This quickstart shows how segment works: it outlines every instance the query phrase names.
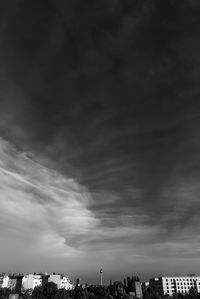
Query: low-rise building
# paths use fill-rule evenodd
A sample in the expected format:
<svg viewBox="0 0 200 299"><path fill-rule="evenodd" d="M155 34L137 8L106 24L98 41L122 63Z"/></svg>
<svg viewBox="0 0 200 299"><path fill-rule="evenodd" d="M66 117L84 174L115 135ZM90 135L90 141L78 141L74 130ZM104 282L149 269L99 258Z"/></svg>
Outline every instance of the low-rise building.
<svg viewBox="0 0 200 299"><path fill-rule="evenodd" d="M37 286L41 286L43 281L43 279L42 275L38 274L28 274L24 276L22 280L22 289L25 290L32 289L32 290Z"/></svg>
<svg viewBox="0 0 200 299"><path fill-rule="evenodd" d="M71 282L70 279L64 276L61 278L60 287L61 288L63 288L67 290L70 289L70 290L74 288L74 286Z"/></svg>
<svg viewBox="0 0 200 299"><path fill-rule="evenodd" d="M20 293L21 291L23 276L23 275L18 274L20 275L12 274L14 275L9 275L8 286L8 287L11 291L16 293Z"/></svg>
<svg viewBox="0 0 200 299"><path fill-rule="evenodd" d="M134 285L135 289L135 292L136 298L140 298L139 299L143 298L142 286L140 281L135 281Z"/></svg>
<svg viewBox="0 0 200 299"><path fill-rule="evenodd" d="M3 272L0 276L0 288L8 288L9 278L9 276L4 273Z"/></svg>
<svg viewBox="0 0 200 299"><path fill-rule="evenodd" d="M62 288L69 289L73 289L73 285L70 281L69 278L66 277L62 274L50 274L48 280L48 282L53 282L57 285L58 289Z"/></svg>
<svg viewBox="0 0 200 299"><path fill-rule="evenodd" d="M135 276L131 278L130 277L126 277L128 278L124 280L124 285L127 293L133 297L135 297L139 299L143 298L142 285L138 276Z"/></svg>
<svg viewBox="0 0 200 299"><path fill-rule="evenodd" d="M50 274L48 280L48 282L53 282L57 285L58 289L60 288L61 280L61 274Z"/></svg>
<svg viewBox="0 0 200 299"><path fill-rule="evenodd" d="M190 290L194 290L195 292L200 293L200 277L198 276L188 276L180 277L182 276L176 277L171 276L169 277L163 277L151 278L148 285L158 292L161 296L166 294L171 296L178 293L184 294L189 293Z"/></svg>
<svg viewBox="0 0 200 299"><path fill-rule="evenodd" d="M146 292L149 287L149 281L147 282L143 282L142 285L142 290L143 294Z"/></svg>

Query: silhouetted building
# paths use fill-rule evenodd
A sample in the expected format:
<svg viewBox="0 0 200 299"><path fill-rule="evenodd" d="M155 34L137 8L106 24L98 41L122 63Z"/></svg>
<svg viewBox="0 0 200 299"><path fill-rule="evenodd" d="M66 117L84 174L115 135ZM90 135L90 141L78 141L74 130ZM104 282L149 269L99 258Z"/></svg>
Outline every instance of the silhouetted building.
<svg viewBox="0 0 200 299"><path fill-rule="evenodd" d="M129 277L127 277L127 285L125 286L126 292L132 296L132 297L141 298L143 297L142 286L140 280L138 276L135 276L131 278Z"/></svg>
<svg viewBox="0 0 200 299"><path fill-rule="evenodd" d="M142 291L144 295L145 290L146 292L149 286L149 282L143 282L141 286L142 286Z"/></svg>
<svg viewBox="0 0 200 299"><path fill-rule="evenodd" d="M77 278L76 281L76 286L80 286L81 279L79 278Z"/></svg>
<svg viewBox="0 0 200 299"><path fill-rule="evenodd" d="M17 275L13 274L15 275L9 275L8 288L14 293L20 293L21 291L22 283L23 275Z"/></svg>

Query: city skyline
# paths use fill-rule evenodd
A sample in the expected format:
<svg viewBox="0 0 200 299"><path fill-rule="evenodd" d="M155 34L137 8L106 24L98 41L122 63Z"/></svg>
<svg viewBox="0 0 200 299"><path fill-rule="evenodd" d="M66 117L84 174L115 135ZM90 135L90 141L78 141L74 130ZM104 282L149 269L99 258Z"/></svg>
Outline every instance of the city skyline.
<svg viewBox="0 0 200 299"><path fill-rule="evenodd" d="M199 17L200 3L196 0L169 0L165 1L131 0L93 1L69 0L47 1L3 0L0 4L0 52L1 62L0 71L0 270L21 272L58 272L69 273L75 278L78 273L86 281L92 281L102 267L106 281L135 272L141 277L152 277L159 273L199 273L200 266L199 211L199 194L200 165L199 161L200 141L200 73L199 42L200 24Z"/></svg>
<svg viewBox="0 0 200 299"><path fill-rule="evenodd" d="M127 286L129 284L134 281L139 283L147 287L155 287L161 284L163 284L165 290L173 292L172 288L176 285L176 289L187 289L187 293L189 291L190 287L192 287L194 283L197 283L196 287L200 288L200 275L192 273L184 275L184 274L169 275L158 274L157 276L149 277L143 281L137 274L130 274L123 277L118 276L117 280L110 279L109 281L103 282L100 275L100 280L96 279L96 282L86 281L77 275L76 278L71 279L70 276L63 273L57 272L46 273L42 272L26 273L11 273L2 272L0 275L0 288L9 286L9 279L15 279L19 278L25 284L25 288L28 288L28 279L32 285L34 286L30 288L35 288L39 282L44 284L48 282L52 281L56 283L61 283L60 288L70 286L70 288L77 286L87 286L92 285L101 286L112 285L116 283L121 283ZM36 283L33 282L35 278ZM172 284L170 288L169 287L170 284ZM101 274L104 272L100 272Z"/></svg>

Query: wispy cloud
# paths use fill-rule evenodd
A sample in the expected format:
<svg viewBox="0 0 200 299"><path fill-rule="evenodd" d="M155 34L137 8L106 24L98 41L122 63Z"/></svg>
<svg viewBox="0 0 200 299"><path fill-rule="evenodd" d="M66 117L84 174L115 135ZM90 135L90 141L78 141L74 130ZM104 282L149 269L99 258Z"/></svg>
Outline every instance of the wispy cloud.
<svg viewBox="0 0 200 299"><path fill-rule="evenodd" d="M79 184L72 178L67 179L53 169L49 169L33 161L24 153L20 153L9 143L0 138L0 202L1 206L0 215L0 220L1 224L0 228L1 250L2 259L10 265L10 258L22 252L25 258L30 251L33 255L32 260L40 260L45 256L49 258L62 257L67 257L81 254L81 250L77 249L71 240L68 245L68 239L75 237L81 239L88 235L97 226L98 222L95 216L88 208L92 198L85 188ZM24 258L24 264L28 260Z"/></svg>

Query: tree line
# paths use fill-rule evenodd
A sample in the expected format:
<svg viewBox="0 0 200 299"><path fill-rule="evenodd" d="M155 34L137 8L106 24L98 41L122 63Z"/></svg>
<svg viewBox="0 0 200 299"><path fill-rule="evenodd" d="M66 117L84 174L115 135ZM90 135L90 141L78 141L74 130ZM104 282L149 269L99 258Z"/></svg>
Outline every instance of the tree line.
<svg viewBox="0 0 200 299"><path fill-rule="evenodd" d="M88 286L83 288L82 286L77 286L72 290L58 289L57 285L53 282L47 282L45 285L35 287L33 291L29 289L23 293L19 294L19 299L139 299L129 295L125 286L120 282L114 282L114 284L107 286ZM200 299L200 295L192 288L189 293L184 295L182 294L175 294L171 297L167 295L161 296L155 288L149 286L143 295L143 299ZM7 288L2 288L0 291L0 299L7 299L11 298L12 291Z"/></svg>

